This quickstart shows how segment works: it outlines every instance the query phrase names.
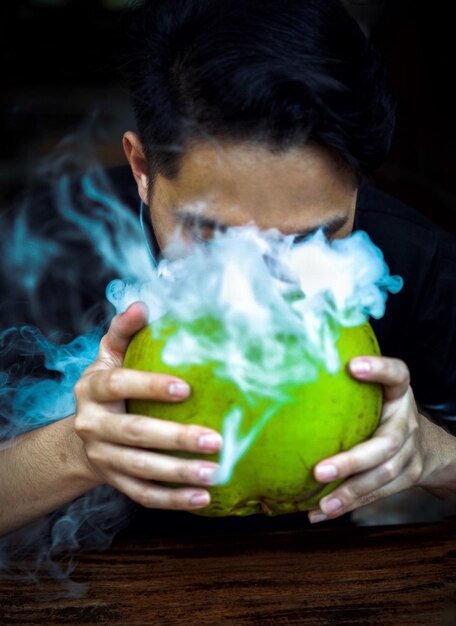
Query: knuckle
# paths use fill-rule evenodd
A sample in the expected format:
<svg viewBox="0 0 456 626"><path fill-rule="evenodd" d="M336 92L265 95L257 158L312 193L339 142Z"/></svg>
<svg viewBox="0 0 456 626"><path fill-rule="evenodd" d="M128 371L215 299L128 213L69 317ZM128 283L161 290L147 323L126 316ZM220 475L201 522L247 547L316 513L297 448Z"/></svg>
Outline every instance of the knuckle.
<svg viewBox="0 0 456 626"><path fill-rule="evenodd" d="M130 460L130 465L133 470L142 474L144 474L148 468L148 464L147 459L145 454L141 453L134 453Z"/></svg>
<svg viewBox="0 0 456 626"><path fill-rule="evenodd" d="M83 437L92 433L94 429L94 420L89 418L86 414L76 414L74 422L74 427L75 431L78 435Z"/></svg>
<svg viewBox="0 0 456 626"><path fill-rule="evenodd" d="M400 435L395 433L391 433L385 437L386 441L386 454L388 458L398 452L401 446L402 442Z"/></svg>
<svg viewBox="0 0 456 626"><path fill-rule="evenodd" d="M180 491L175 489L176 490L172 490L167 499L167 508L178 510L182 510L190 507L186 495Z"/></svg>
<svg viewBox="0 0 456 626"><path fill-rule="evenodd" d="M175 471L175 478L178 482L182 482L183 483L188 481L189 477L189 473L186 465L178 465Z"/></svg>
<svg viewBox="0 0 456 626"><path fill-rule="evenodd" d="M79 399L85 396L87 391L87 387L88 387L86 378L82 377L76 383L74 387L74 392L75 396Z"/></svg>
<svg viewBox="0 0 456 626"><path fill-rule="evenodd" d="M409 425L409 432L410 436L416 435L419 429L419 425L416 419L414 419Z"/></svg>
<svg viewBox="0 0 456 626"><path fill-rule="evenodd" d="M198 480L197 468L194 464L183 463L178 465L176 475L179 482L186 483L192 483Z"/></svg>
<svg viewBox="0 0 456 626"><path fill-rule="evenodd" d="M137 498L137 502L146 508L157 508L157 504L158 504L156 491L153 489L145 489L139 494Z"/></svg>
<svg viewBox="0 0 456 626"><path fill-rule="evenodd" d="M374 364L375 363L374 367L376 374L378 374L383 378L390 378L395 371L395 359L389 357L383 356L379 356L375 358Z"/></svg>
<svg viewBox="0 0 456 626"><path fill-rule="evenodd" d="M168 396L168 380L167 376L156 372L146 372L147 378L147 384L149 388L155 392L158 396L162 395L166 397Z"/></svg>
<svg viewBox="0 0 456 626"><path fill-rule="evenodd" d="M107 350L111 350L111 335L113 331L113 327L115 330L116 322L116 318L119 316L114 316L111 322L108 330L104 336L102 338L100 342L100 345Z"/></svg>
<svg viewBox="0 0 456 626"><path fill-rule="evenodd" d="M124 378L122 370L118 369L112 369L108 377L107 386L109 391L116 397L122 397L123 383Z"/></svg>
<svg viewBox="0 0 456 626"><path fill-rule="evenodd" d="M359 498L358 503L359 501L359 506L365 506L370 504L374 502L378 499L378 496L373 493L369 493L364 495Z"/></svg>
<svg viewBox="0 0 456 626"><path fill-rule="evenodd" d="M381 467L379 471L381 480L385 483L390 482L395 479L398 473L398 468L395 462L391 460L387 462Z"/></svg>
<svg viewBox="0 0 456 626"><path fill-rule="evenodd" d="M102 453L99 447L100 446L93 445L86 447L86 452L90 462L96 466L100 466L104 465L109 467L110 465L106 458Z"/></svg>
<svg viewBox="0 0 456 626"><path fill-rule="evenodd" d="M356 499L358 494L357 494L355 489L353 485L345 485L338 491L337 496L341 501L344 508L348 503L349 503Z"/></svg>
<svg viewBox="0 0 456 626"><path fill-rule="evenodd" d="M359 470L360 463L356 457L348 455L345 460L345 465L344 470L346 475L351 475L357 473Z"/></svg>
<svg viewBox="0 0 456 626"><path fill-rule="evenodd" d="M412 463L409 469L408 473L410 478L413 483L417 483L421 479L423 472L423 465L421 461L414 461L416 462Z"/></svg>
<svg viewBox="0 0 456 626"><path fill-rule="evenodd" d="M417 418L415 414L412 414L411 418L409 420L409 431L411 435L416 433L419 430L420 426Z"/></svg>
<svg viewBox="0 0 456 626"><path fill-rule="evenodd" d="M120 433L122 438L129 442L133 443L137 443L142 439L143 433L140 421L141 420L137 418L127 417L122 420L120 424Z"/></svg>
<svg viewBox="0 0 456 626"><path fill-rule="evenodd" d="M399 364L399 369L401 378L404 382L405 383L409 384L410 382L410 372L408 367L403 361L399 361L400 365Z"/></svg>
<svg viewBox="0 0 456 626"><path fill-rule="evenodd" d="M178 425L175 435L175 443L178 449L185 450L189 450L193 449L193 442L197 437L193 435L193 429L197 430L195 426Z"/></svg>
<svg viewBox="0 0 456 626"><path fill-rule="evenodd" d="M115 316L112 321L108 331L102 338L100 342L100 353L107 355L112 356L113 352L113 335L115 331L116 325L115 321L117 316Z"/></svg>
<svg viewBox="0 0 456 626"><path fill-rule="evenodd" d="M108 347L108 340L109 342L108 335L106 334L101 338L99 346L102 352L103 351L107 351Z"/></svg>

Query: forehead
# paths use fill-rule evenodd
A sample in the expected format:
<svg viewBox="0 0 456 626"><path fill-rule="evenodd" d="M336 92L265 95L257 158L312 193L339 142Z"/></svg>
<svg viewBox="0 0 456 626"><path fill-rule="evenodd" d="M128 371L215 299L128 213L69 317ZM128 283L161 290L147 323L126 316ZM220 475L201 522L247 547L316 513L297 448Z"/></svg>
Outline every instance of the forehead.
<svg viewBox="0 0 456 626"><path fill-rule="evenodd" d="M351 171L335 156L323 147L307 146L292 149L278 153L257 144L226 144L222 145L198 144L189 149L183 154L178 177L170 180L158 176L156 183L157 198L169 209L180 209L184 206L198 202L200 207L204 205L204 216L222 219L232 224L241 224L252 218L259 227L268 227L279 220L286 227L288 221L290 227L306 214L310 221L346 210L351 206L355 185Z"/></svg>

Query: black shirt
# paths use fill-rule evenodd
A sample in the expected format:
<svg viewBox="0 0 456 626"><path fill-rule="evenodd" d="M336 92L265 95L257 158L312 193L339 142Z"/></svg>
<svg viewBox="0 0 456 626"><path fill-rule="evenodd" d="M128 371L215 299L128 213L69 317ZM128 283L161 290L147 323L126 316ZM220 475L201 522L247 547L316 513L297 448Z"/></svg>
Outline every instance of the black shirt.
<svg viewBox="0 0 456 626"><path fill-rule="evenodd" d="M456 406L456 238L410 207L364 182L359 189L355 218L354 229L366 231L374 243L382 250L391 273L401 275L405 285L398 294L389 295L384 316L381 320L370 319L383 355L403 359L410 369L412 386L417 402L456 434ZM0 305L0 332L14 325L31 324L40 327L44 334L55 333L55 338L63 341L90 329L91 325L112 315L111 305L107 304L104 295L106 284L116 276L104 271L95 249L76 236L65 238L66 261L61 255L48 265L42 279L38 297L33 301L25 291L17 288L17 280L22 278L19 272L15 275L9 254L5 253L2 271L2 297ZM48 238L59 228L59 218L51 195L46 193L31 199L28 210L32 231L42 233L44 228ZM139 217L139 201L134 181L128 166L109 170L108 178L116 195ZM30 356L25 359L11 350L3 354L1 370L20 363L24 374L30 365ZM75 206L81 200L87 212L87 198L82 198L81 186L79 182L73 184L72 192ZM150 243L155 255L160 254L151 223L146 222ZM11 232L4 226L3 233L9 233L4 244L28 245L26 240L12 239ZM16 212L10 211L5 218L11 224Z"/></svg>
<svg viewBox="0 0 456 626"><path fill-rule="evenodd" d="M391 273L401 275L404 280L403 290L389 297L384 318L370 321L377 335L382 352L386 356L401 358L408 366L411 374L411 385L417 402L430 413L444 419L448 429L456 427L456 407L456 238L409 206L369 185L362 185L359 192L354 228L366 231L374 242L383 252Z"/></svg>

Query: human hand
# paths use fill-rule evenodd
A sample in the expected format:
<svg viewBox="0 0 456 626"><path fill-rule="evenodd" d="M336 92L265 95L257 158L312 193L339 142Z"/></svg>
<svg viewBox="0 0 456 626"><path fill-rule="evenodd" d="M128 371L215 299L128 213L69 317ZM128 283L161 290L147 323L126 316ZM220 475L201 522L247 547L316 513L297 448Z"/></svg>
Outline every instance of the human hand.
<svg viewBox="0 0 456 626"><path fill-rule="evenodd" d="M146 416L126 414L125 399L153 400L163 402L181 402L190 395L190 387L183 381L167 374L136 371L122 367L127 347L133 335L147 323L147 315L144 303L135 302L122 314L114 317L107 333L102 339L96 361L87 368L75 387L76 404L75 431L84 444L89 470L97 483L108 483L144 506L150 508L188 510L205 507L210 501L209 491L190 487L180 488L169 488L155 484L153 480L191 485L208 485L210 472L218 466L211 461L182 459L161 453L167 450L177 450L212 454L221 448L222 440L220 433L198 425L185 425Z"/></svg>
<svg viewBox="0 0 456 626"><path fill-rule="evenodd" d="M345 479L335 490L320 500L318 508L309 512L309 521L313 523L335 518L355 509L418 484L425 473L427 458L425 443L423 417L419 413L410 384L410 374L405 362L394 358L365 356L352 359L349 364L348 371L355 379L383 384L384 400L379 426L371 439L356 446L351 449L319 462L313 469L314 478L323 484L341 479Z"/></svg>

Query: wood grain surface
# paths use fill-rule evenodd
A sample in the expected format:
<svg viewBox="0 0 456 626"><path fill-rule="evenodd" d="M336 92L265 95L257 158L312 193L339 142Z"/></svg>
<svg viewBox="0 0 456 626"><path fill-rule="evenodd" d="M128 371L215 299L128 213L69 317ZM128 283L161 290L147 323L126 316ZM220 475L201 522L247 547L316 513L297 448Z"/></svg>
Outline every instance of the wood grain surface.
<svg viewBox="0 0 456 626"><path fill-rule="evenodd" d="M115 625L176 624L218 625L223 624L274 625L393 625L456 626L456 517L433 523L375 527L360 527L333 521L312 528L301 514L266 519L259 516L243 519L210 520L185 513L156 512L123 532L106 552L87 552L79 556L73 580L87 584L86 594L78 598L58 597L58 588L50 578L44 578L39 586L2 579L0 586L0 621L1 625L56 624L111 624Z"/></svg>

